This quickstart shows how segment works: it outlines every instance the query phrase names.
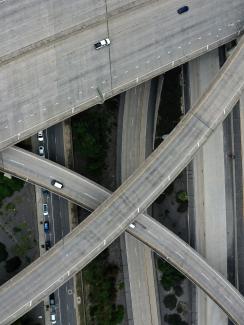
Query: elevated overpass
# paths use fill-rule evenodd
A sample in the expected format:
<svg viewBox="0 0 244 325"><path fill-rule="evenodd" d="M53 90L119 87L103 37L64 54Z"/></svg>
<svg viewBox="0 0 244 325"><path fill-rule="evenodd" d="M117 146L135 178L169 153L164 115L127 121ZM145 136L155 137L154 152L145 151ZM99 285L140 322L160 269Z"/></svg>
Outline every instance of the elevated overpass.
<svg viewBox="0 0 244 325"><path fill-rule="evenodd" d="M23 1L6 1L0 3L0 38L1 42L0 57L0 89L1 95L0 118L0 149L7 147L37 132L83 110L172 68L223 44L237 37L243 31L244 4L242 0L209 0L189 2L190 11L182 15L177 15L177 9L183 4L178 0L167 1L129 0L118 1L112 0L81 0L72 0L69 4L55 0L48 1L27 0ZM92 44L107 36L111 38L111 46L97 52Z"/></svg>
<svg viewBox="0 0 244 325"><path fill-rule="evenodd" d="M218 124L222 122L242 94L244 87L244 81L242 73L244 66L244 41L242 38L236 50L221 70L210 87L201 98L196 105L181 121L166 139L119 189L103 203L80 225L53 248L1 287L0 292L1 307L0 311L1 319L1 324L7 324L17 318L39 302L47 295L87 264L121 234L136 217L149 206L189 162L200 147L212 133ZM213 298L228 314L235 322L240 324L244 323L244 316L243 312L244 302L243 298L232 286L221 284L222 289L212 290L211 294ZM210 284L202 273L199 281L204 288ZM62 190L67 196L68 186L64 181L65 186ZM223 295L223 288L225 288L227 294ZM183 266L184 255L180 262ZM216 273L219 280L223 278ZM46 281L40 282L40 278Z"/></svg>
<svg viewBox="0 0 244 325"><path fill-rule="evenodd" d="M149 246L203 290L226 312L229 317L236 321L241 309L244 305L244 299L236 289L218 272L217 272L194 250L190 246L169 230L145 214L140 214L135 221L136 229L126 228L129 233ZM25 179L35 184L37 180L35 174L39 174L40 179L45 179L41 184L51 191L54 189L50 184L50 180L46 173L47 169L54 177L60 177L60 170L62 175L66 180L71 179L70 184L73 189L74 197L66 194L66 198L83 206L88 207L92 210L96 208L106 199L112 194L109 191L82 176L72 172L68 169L51 162L36 155L16 147L4 150L2 153L3 162L15 158L22 164L28 163L29 167L34 160L33 168L25 173ZM50 273L54 267L54 270L52 275L54 284L60 287L65 280L61 277L66 272L62 269L59 275L59 266L55 267L61 253L56 252L50 257L46 259L40 267L36 267L33 273L33 279L34 283L38 278L38 286L40 290L45 287L45 283L50 277ZM66 271L67 275L73 274L72 267L77 261L72 259L71 263ZM27 278L28 285L33 291L32 278L32 274ZM19 176L19 169L5 170ZM73 250L65 249L68 255L73 255ZM25 307L29 309L33 306L29 304ZM62 191L58 191L60 195L63 195ZM61 246L58 250L63 250ZM59 284L58 279L62 279ZM23 170L21 176L23 178ZM82 197L79 193L83 193Z"/></svg>
<svg viewBox="0 0 244 325"><path fill-rule="evenodd" d="M240 319L240 312L244 306L244 299L236 289L207 263L200 255L187 244L166 228L148 216L140 214L137 218L135 222L136 227L133 229L129 227L127 231L134 236L149 246L201 288L235 321L239 323ZM74 273L71 267L75 266L79 258L75 252L81 243L73 240L73 246L66 244L57 245L45 255L46 258L33 263L25 276L24 280L21 284L21 293L24 289L23 296L29 297L30 301L23 308L22 313L33 307L38 298L38 293L43 296L44 292L43 290L47 281L52 283L52 288L49 287L45 293L50 292L57 286L61 286L67 277ZM108 197L112 194L107 190L83 177L71 172L67 169L60 166L62 173L66 179L70 179L76 189L78 183L78 190L75 197L68 197L73 201L81 200L80 205L88 205L93 209L101 203L100 198L104 197ZM60 175L54 173L57 169L57 165L32 154L24 151L18 148L14 148L21 156L27 159L36 159L36 165L42 166L41 171L51 170L55 177ZM83 202L84 198L79 199L79 192L85 191L90 202ZM48 189L52 190L49 180L45 184ZM30 298L30 293L34 291L36 293L35 297ZM11 314L11 320L17 318L15 314ZM47 179L44 172L43 173L43 179ZM0 324L9 324L7 321ZM65 258L65 266L62 265ZM12 148L5 150L12 151ZM11 300L15 299L10 296ZM77 182L73 182L75 178ZM13 285L14 279L11 281Z"/></svg>

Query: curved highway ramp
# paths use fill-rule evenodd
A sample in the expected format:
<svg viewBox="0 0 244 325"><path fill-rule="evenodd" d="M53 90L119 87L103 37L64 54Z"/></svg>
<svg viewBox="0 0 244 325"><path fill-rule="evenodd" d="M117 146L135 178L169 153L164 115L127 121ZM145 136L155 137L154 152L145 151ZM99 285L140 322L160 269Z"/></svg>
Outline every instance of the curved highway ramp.
<svg viewBox="0 0 244 325"><path fill-rule="evenodd" d="M121 187L117 190L107 199L80 225L53 248L1 287L0 292L1 310L0 308L1 324L7 324L20 316L40 301L48 294L58 287L95 257L127 228L129 224L135 220L137 216L146 209L190 161L198 149L212 133L218 124L223 121L239 98L244 88L244 47L242 39L236 50L221 70L212 84L195 106L181 121L173 131L166 139ZM213 282L204 278L205 274L210 280L213 276L202 272L206 267L205 263L196 253L195 257L201 259L197 263L192 260L191 265L200 263L200 267L202 274L197 281L206 291L206 285L210 295L228 314L233 321L239 324L244 324L244 298L217 273L213 271L215 278ZM157 251L161 250L161 243L157 244L152 233L148 232L144 237ZM183 256L179 250L179 261L175 264L183 265L184 259L189 260L192 254ZM68 179L64 178L63 181L65 185L62 190L68 198L69 192ZM150 225L146 224L142 228L146 231ZM139 224L135 229L139 238ZM149 241L148 235L152 236ZM50 182L50 175L47 180Z"/></svg>

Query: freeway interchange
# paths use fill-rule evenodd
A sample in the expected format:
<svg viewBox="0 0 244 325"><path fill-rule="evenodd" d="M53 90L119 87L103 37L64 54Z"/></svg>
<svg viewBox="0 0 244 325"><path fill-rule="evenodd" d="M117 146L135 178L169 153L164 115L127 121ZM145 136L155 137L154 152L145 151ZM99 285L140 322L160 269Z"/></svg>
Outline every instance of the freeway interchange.
<svg viewBox="0 0 244 325"><path fill-rule="evenodd" d="M117 1L95 1L95 7L88 1L83 1L84 11L80 10L80 1L74 1L73 9L78 13L70 21L71 7L63 3L61 8L55 2L52 10L44 5L40 8L36 1L29 0L24 10L31 18L27 24L21 24L15 32L22 33L21 37L0 33L3 43L0 56L0 88L3 95L0 112L1 122L0 136L2 149L36 132L41 128L49 126L137 84L231 40L242 32L244 5L242 1L222 1L220 7L208 0L203 6L200 0L193 4L190 13L190 19L185 20L175 15L176 1L169 3L141 1L122 1L119 6ZM230 111L243 92L244 48L242 39L238 48L218 75L212 85L164 142L112 196L107 190L58 165L14 147L1 151L1 169L52 191L51 180L57 179L66 185L62 190L54 189L56 193L92 210L97 209L85 221L47 253L1 287L0 292L1 305L0 314L0 324L8 324L30 309L70 278L105 248L126 229L164 257L198 285L238 324L244 324L243 313L244 301L242 296L221 276L187 245L147 216L141 214L174 179ZM98 56L91 45L96 41L94 35L99 39L108 34L113 45ZM16 5L5 3L2 11L8 18L7 30L21 11ZM61 12L65 13L63 21L55 21L54 16ZM164 33L155 33L155 27L163 24ZM126 228L136 219L134 228ZM29 30L28 25L36 27Z"/></svg>
<svg viewBox="0 0 244 325"><path fill-rule="evenodd" d="M244 83L241 72L244 64L244 48L242 40L234 53L215 79L211 87L204 94L193 109L185 116L174 130L167 138L120 188L109 198L103 203L80 225L47 253L1 287L0 296L2 302L1 311L2 324L6 324L15 319L40 301L46 295L51 292L83 267L125 230L128 226L167 186L187 164L201 145L206 141L216 127L225 117L239 98L244 88ZM210 293L213 298L228 314L237 323L243 324L243 298L229 283ZM62 190L64 196L68 197L72 187L79 186L76 174L73 178L74 182L70 188L66 180L66 185ZM50 178L47 174L45 182L37 171L32 174L38 177L37 184L47 188L50 183ZM14 168L26 168L25 164L20 165L20 154ZM25 283L30 283L33 276L33 286L29 287ZM73 200L77 203L81 199L74 196ZM57 258L57 263L52 264L52 258ZM17 149L6 149L6 152L13 152ZM214 272L218 279L223 279L218 273ZM85 192L87 199L91 199L89 193ZM40 289L40 279L45 280ZM15 164L13 159L9 159L11 165ZM48 280L45 276L45 272L49 273ZM4 150L1 158L4 163ZM46 263L45 271L40 272ZM5 169L11 171L6 163ZM55 168L60 171L61 167L56 166ZM69 172L69 180L71 181L71 172ZM209 293L214 286L210 285ZM13 175L18 173L12 169ZM216 278L214 282L216 286L218 282ZM101 194L106 196L106 190ZM154 242L155 249L159 250ZM201 281L207 284L206 279ZM223 294L223 289L228 294ZM8 300L11 299L11 307ZM69 262L72 257L73 263Z"/></svg>

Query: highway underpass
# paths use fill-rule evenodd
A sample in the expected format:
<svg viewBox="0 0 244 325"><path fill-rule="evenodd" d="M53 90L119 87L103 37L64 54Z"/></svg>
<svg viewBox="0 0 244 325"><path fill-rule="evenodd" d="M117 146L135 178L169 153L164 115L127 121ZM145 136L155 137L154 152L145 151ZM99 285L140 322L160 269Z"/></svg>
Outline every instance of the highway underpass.
<svg viewBox="0 0 244 325"><path fill-rule="evenodd" d="M244 82L242 73L244 66L244 47L242 39L232 56L228 60L210 87L201 98L193 109L186 115L172 132L165 140L123 185L109 198L103 203L80 225L53 248L1 287L0 291L1 307L1 324L7 324L20 316L39 302L45 296L70 278L96 256L127 228L130 223L155 200L158 196L189 162L200 147L212 133L218 124L222 122L242 94L244 86ZM217 294L216 300L228 314L235 322L240 324L244 323L244 317L243 313L244 303L243 297L232 286L221 284L221 290L214 290L212 298ZM66 178L65 187L61 190L67 198L69 189ZM223 288L228 291L228 295L223 295ZM205 286L208 281L202 279ZM44 278L44 282L39 281ZM215 275L220 279L219 275Z"/></svg>
<svg viewBox="0 0 244 325"><path fill-rule="evenodd" d="M129 227L127 231L140 240L151 247L154 250L201 288L228 314L230 318L239 323L239 321L236 317L242 309L244 305L244 299L236 289L219 273L214 270L196 251L166 228L146 215L139 215L135 222L136 227L133 229ZM101 197L106 193L107 198L111 195L109 191L81 176L78 176L79 188L80 191L85 191L90 200L91 209L97 206L101 203L97 198ZM53 272L54 280L57 278L57 271L55 266L57 262L55 257L51 262L46 260L38 271L38 276L39 286L41 286L49 276L50 271L52 275L52 268L55 267L55 272ZM64 174L70 177L70 171L62 166ZM70 263L66 273L73 272L68 270L73 264ZM21 153L26 154L22 149L16 149ZM69 198L74 202L78 198ZM69 248L64 249L70 255ZM38 160L48 162L38 157ZM29 277L27 280L29 284L31 280ZM45 185L49 188L49 182ZM81 201L80 204L82 205L85 203ZM60 254L56 254L58 259ZM37 156L32 153L31 156ZM56 168L55 163L53 168ZM31 308L32 306L26 306Z"/></svg>
<svg viewBox="0 0 244 325"><path fill-rule="evenodd" d="M0 119L1 123L0 134L0 148L4 148L64 119L151 78L223 44L237 37L243 31L244 4L242 0L226 0L206 1L196 0L191 3L187 16L176 14L180 3L176 0L168 1L125 0L121 1L108 0L106 6L104 0L82 1L82 10L80 1L72 0L72 5L55 0L47 1L28 0L24 2L5 1L1 3L0 38L1 42L0 57L0 86L1 98ZM92 44L107 36L111 38L111 46L97 52ZM63 19L57 19L61 12Z"/></svg>

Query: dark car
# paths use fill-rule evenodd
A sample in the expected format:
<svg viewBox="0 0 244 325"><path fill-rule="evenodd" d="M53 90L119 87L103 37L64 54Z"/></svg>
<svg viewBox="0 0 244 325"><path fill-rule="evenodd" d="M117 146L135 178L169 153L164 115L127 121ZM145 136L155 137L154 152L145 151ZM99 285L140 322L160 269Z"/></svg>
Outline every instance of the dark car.
<svg viewBox="0 0 244 325"><path fill-rule="evenodd" d="M181 7L177 10L178 14L182 14L188 11L189 9L189 7L187 6L183 6Z"/></svg>
<svg viewBox="0 0 244 325"><path fill-rule="evenodd" d="M50 192L46 189L42 189L43 196L44 195L45 195L49 197L50 196Z"/></svg>
<svg viewBox="0 0 244 325"><path fill-rule="evenodd" d="M44 232L47 233L49 232L49 221L45 221L44 224Z"/></svg>
<svg viewBox="0 0 244 325"><path fill-rule="evenodd" d="M45 249L48 250L51 248L51 244L50 240L49 240L45 242Z"/></svg>
<svg viewBox="0 0 244 325"><path fill-rule="evenodd" d="M52 305L50 306L55 305L55 297L53 292L49 297L49 304Z"/></svg>

